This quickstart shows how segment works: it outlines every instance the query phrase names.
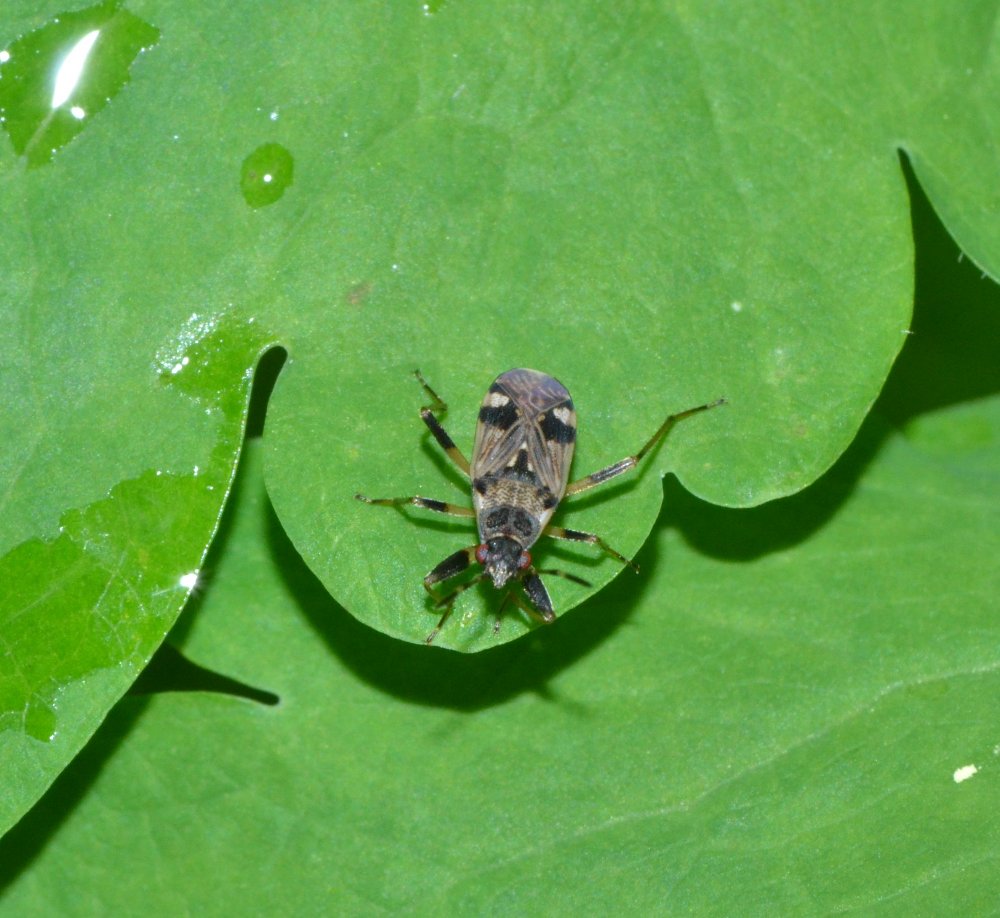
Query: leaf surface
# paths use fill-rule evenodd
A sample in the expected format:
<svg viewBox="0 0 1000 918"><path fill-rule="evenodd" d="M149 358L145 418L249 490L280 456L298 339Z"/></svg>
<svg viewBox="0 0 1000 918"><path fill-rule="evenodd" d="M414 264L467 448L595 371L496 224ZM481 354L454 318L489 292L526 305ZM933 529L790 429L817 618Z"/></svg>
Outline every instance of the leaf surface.
<svg viewBox="0 0 1000 918"><path fill-rule="evenodd" d="M833 464L856 434L906 336L913 283L912 244L898 150L902 147L959 241L982 268L997 276L997 4L923 4L919 16L892 5L760 5L740 12L707 4L671 9L652 3L490 6L447 4L376 10L350 3L195 9L153 1L81 8L16 0L5 7L0 103L9 142L0 146L0 190L3 194L0 457L0 642L0 767L7 777L0 826L12 825L78 751L155 651L197 581L237 461L252 368L264 350L281 343L290 355L268 414L266 476L275 507L299 554L352 615L388 634L420 642L434 622L419 577L474 535L435 519L415 525L353 501L355 491L462 498L460 484L428 444L414 411L422 398L408 375L418 365L451 403L447 426L468 451L476 407L492 377L513 365L537 366L568 384L580 411L579 475L635 451L666 414L725 394L730 406L681 425L634 480L566 507L561 522L597 531L629 558L640 550L659 512L662 473L673 470L691 492L724 506L748 506L802 490ZM497 597L486 589L467 593L440 645L466 651L490 648ZM539 559L580 572L594 585L552 584L560 614L591 596L619 571L609 560L553 549ZM55 109L54 77L72 50L96 30L81 79ZM499 641L516 639L530 623L510 615Z"/></svg>

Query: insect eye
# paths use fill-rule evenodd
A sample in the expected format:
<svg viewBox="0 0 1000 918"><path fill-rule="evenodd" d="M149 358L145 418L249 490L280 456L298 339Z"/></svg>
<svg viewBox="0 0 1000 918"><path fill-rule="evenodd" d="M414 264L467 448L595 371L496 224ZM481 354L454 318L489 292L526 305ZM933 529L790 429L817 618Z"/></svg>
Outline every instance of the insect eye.
<svg viewBox="0 0 1000 918"><path fill-rule="evenodd" d="M518 568L523 569L527 568L531 563L531 558L530 554L526 551L522 551L518 561Z"/></svg>
<svg viewBox="0 0 1000 918"><path fill-rule="evenodd" d="M485 544L482 544L477 546L475 554L477 561L481 564L485 564L489 550Z"/></svg>

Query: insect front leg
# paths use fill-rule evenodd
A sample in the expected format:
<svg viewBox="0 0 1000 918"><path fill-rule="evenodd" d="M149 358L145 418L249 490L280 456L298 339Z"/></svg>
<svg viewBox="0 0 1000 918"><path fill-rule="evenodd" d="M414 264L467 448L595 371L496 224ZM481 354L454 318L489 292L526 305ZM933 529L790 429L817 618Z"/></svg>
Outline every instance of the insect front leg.
<svg viewBox="0 0 1000 918"><path fill-rule="evenodd" d="M442 561L423 578L424 586L436 601L436 605L440 605L440 601L431 589L431 585L450 579L467 569L475 558L478 544L457 551Z"/></svg>
<svg viewBox="0 0 1000 918"><path fill-rule="evenodd" d="M669 432L676 423L697 413L725 404L726 400L721 398L716 401L692 408L668 417L644 446L636 453L568 485L564 493L566 497L591 489L633 469Z"/></svg>
<svg viewBox="0 0 1000 918"><path fill-rule="evenodd" d="M544 623L553 623L556 618L550 597L536 569L528 568L522 577L522 584L533 608L528 610L534 617Z"/></svg>
<svg viewBox="0 0 1000 918"><path fill-rule="evenodd" d="M596 545L608 554L622 563L629 566L638 574L639 566L614 549L598 535L588 532L575 530L557 526L548 526L543 534L560 540L577 541Z"/></svg>
<svg viewBox="0 0 1000 918"><path fill-rule="evenodd" d="M423 578L423 585L434 601L434 608L445 608L437 625L425 639L425 643L430 644L437 636L451 612L455 601L459 595L482 580L486 576L485 571L460 586L444 597L438 597L432 589L432 585L452 578L466 570L475 558L478 545L473 545L455 552L442 561Z"/></svg>
<svg viewBox="0 0 1000 918"><path fill-rule="evenodd" d="M512 601L533 618L543 624L551 624L556 618L548 592L539 575L544 574L562 577L584 586L591 586L589 582L579 577L558 569L537 569L532 567L522 576L522 584L530 602L513 591L508 593L498 610L494 628L494 635L499 634L502 614L508 602Z"/></svg>
<svg viewBox="0 0 1000 918"><path fill-rule="evenodd" d="M506 607L512 602L524 611L532 618L544 624L546 621L540 614L527 600L523 598L516 592L512 590L507 593L497 611L493 629L494 636L499 635L501 627L502 619Z"/></svg>
<svg viewBox="0 0 1000 918"><path fill-rule="evenodd" d="M444 451L452 461L466 476L470 478L470 465L468 461L434 415L432 408L442 412L447 411L447 406L425 380L419 370L415 370L414 374L431 399L432 405L420 408L420 416Z"/></svg>

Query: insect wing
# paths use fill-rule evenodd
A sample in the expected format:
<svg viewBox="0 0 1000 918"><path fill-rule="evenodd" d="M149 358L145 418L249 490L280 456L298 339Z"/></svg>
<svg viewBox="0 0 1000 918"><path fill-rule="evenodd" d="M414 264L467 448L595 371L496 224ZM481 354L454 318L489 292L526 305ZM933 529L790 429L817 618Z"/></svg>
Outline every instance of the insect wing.
<svg viewBox="0 0 1000 918"><path fill-rule="evenodd" d="M548 490L559 501L565 489L575 444L576 418L572 400L567 389L553 377L531 369L515 369L502 374L491 386L481 406L472 462L472 476L474 480L488 475L501 475L506 468L516 465L519 453L523 451L540 487Z"/></svg>

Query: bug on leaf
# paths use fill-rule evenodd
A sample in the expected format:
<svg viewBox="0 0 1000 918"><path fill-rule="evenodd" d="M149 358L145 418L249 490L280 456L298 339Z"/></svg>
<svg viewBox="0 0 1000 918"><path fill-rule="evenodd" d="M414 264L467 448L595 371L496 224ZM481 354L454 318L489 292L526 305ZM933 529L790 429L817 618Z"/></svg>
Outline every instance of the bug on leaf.
<svg viewBox="0 0 1000 918"><path fill-rule="evenodd" d="M435 512L476 519L480 541L445 558L422 579L436 609L444 609L439 622L425 640L429 644L436 638L461 593L489 577L498 590L514 579L523 586L526 600L513 590L506 595L498 610L493 632L498 634L503 610L511 599L539 622L552 623L556 616L541 574L560 576L588 587L588 581L558 569L535 569L529 550L540 536L593 544L618 561L638 571L637 566L595 534L552 525L550 521L561 500L604 483L632 469L664 438L675 422L724 403L725 398L668 416L640 451L569 484L568 477L576 439L576 413L568 390L557 379L535 370L520 368L502 373L489 388L480 408L471 465L441 425L432 409L444 412L447 407L418 371L414 373L433 403L419 410L421 417L451 461L471 480L474 509L424 497L370 498L358 493L355 498L369 504L392 506L412 505ZM432 587L465 571L474 561L482 565L483 571L444 596L437 596Z"/></svg>

